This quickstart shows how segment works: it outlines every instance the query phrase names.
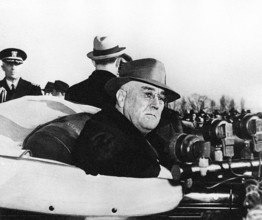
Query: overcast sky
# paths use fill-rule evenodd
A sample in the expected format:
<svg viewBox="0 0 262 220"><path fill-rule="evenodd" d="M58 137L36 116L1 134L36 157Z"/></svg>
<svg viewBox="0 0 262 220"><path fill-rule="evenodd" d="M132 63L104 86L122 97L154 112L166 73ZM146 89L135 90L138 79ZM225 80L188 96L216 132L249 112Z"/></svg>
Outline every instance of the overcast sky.
<svg viewBox="0 0 262 220"><path fill-rule="evenodd" d="M240 105L240 99L244 98L246 107L256 111L262 111L262 13L262 1L257 0L130 0L0 0L0 49L15 47L22 49L29 55L23 66L23 78L44 87L47 81L62 80L72 85L87 78L94 69L92 63L85 55L93 49L93 38L98 35L111 35L118 40L120 46L127 46L127 52L135 59L150 57L158 59L164 63L167 71L167 82L172 88L183 96L188 96L193 93L200 93L218 101L221 96L225 95L235 99L236 104ZM4 78L2 70L0 74Z"/></svg>

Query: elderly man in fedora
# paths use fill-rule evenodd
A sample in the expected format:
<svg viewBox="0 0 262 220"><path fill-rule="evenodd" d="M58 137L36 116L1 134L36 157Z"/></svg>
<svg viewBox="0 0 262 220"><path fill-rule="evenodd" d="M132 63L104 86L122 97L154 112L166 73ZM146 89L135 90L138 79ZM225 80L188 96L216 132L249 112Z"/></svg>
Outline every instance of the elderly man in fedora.
<svg viewBox="0 0 262 220"><path fill-rule="evenodd" d="M87 57L91 59L95 67L95 71L89 76L89 78L81 82L70 87L67 91L65 95L65 99L76 103L92 105L101 108L108 104L112 105L114 103L114 99L107 94L104 88L107 81L118 76L118 71L122 57L120 56L124 54L125 47L119 47L114 41L112 37L106 36L95 36L93 44L93 50L87 54Z"/></svg>
<svg viewBox="0 0 262 220"><path fill-rule="evenodd" d="M28 95L42 95L41 89L40 86L32 84L32 83L28 81L21 78L21 73L20 73L23 62L27 59L27 55L23 50L16 48L9 48L2 50L0 53L0 60L2 60L2 68L5 73L5 75L4 79L0 80L0 103L8 101L22 97Z"/></svg>
<svg viewBox="0 0 262 220"><path fill-rule="evenodd" d="M78 139L72 155L75 165L81 168L88 174L96 175L98 174L115 176L136 177L157 177L161 174L162 162L156 149L150 143L147 138L148 133L155 129L159 122L165 103L171 102L181 97L164 83L166 75L164 65L158 60L148 58L128 62L123 68L124 76L111 79L106 83L105 88L108 94L116 99L115 106L104 108L87 121Z"/></svg>

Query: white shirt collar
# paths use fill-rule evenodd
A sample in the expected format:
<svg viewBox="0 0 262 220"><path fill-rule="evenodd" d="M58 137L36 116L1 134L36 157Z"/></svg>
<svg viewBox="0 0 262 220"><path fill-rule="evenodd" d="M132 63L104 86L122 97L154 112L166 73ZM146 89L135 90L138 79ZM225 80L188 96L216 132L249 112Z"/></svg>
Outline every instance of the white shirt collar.
<svg viewBox="0 0 262 220"><path fill-rule="evenodd" d="M11 85L14 84L14 88L16 89L19 81L20 80L20 76L19 78L13 81L11 81L7 79L6 78L6 82L8 86L10 89L11 91L12 87Z"/></svg>

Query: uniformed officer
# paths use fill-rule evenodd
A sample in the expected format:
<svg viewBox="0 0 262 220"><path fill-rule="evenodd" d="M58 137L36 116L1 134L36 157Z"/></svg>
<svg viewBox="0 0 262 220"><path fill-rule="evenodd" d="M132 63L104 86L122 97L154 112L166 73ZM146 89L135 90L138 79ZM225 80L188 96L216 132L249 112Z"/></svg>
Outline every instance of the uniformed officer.
<svg viewBox="0 0 262 220"><path fill-rule="evenodd" d="M28 95L42 95L41 89L40 86L35 85L30 82L25 80L21 78L20 74L20 70L23 63L26 59L27 57L26 53L22 50L15 48L9 48L2 50L0 53L0 60L2 60L2 68L5 73L5 75L4 79L0 81L0 103L4 102L18 98Z"/></svg>

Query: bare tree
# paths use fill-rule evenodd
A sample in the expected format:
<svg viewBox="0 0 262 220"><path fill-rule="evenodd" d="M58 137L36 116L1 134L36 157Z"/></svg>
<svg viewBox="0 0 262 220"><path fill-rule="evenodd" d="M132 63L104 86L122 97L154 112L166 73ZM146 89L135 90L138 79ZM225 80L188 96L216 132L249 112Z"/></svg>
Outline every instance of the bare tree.
<svg viewBox="0 0 262 220"><path fill-rule="evenodd" d="M188 104L185 98L186 97L183 97L179 100L175 101L173 105L171 106L174 108L171 108L178 112L182 115L184 114L184 113L188 108Z"/></svg>
<svg viewBox="0 0 262 220"><path fill-rule="evenodd" d="M201 95L194 93L196 94L193 94L189 97L188 98L189 105L191 108L192 109L196 111L200 111L201 109L204 110L208 108L210 104L210 101L207 96L203 95Z"/></svg>
<svg viewBox="0 0 262 220"><path fill-rule="evenodd" d="M240 103L240 105L241 111L245 109L245 102L244 98L241 98Z"/></svg>
<svg viewBox="0 0 262 220"><path fill-rule="evenodd" d="M210 111L213 112L214 112L214 111L216 108L216 102L213 100L211 100L210 103Z"/></svg>
<svg viewBox="0 0 262 220"><path fill-rule="evenodd" d="M168 107L178 112L182 115L187 111L191 109L198 112L201 110L203 110L207 112L213 112L217 109L220 108L220 112L227 111L228 111L237 107L234 99L224 95L222 95L219 101L220 102L220 106L218 106L214 100L213 99L209 99L206 95L202 95L195 93L188 97L184 97L184 96L180 99L175 101L168 105L170 106ZM241 109L245 109L245 100L242 98L240 103Z"/></svg>
<svg viewBox="0 0 262 220"><path fill-rule="evenodd" d="M185 98L186 97L182 97L181 102L181 111L184 115L184 113L187 109L187 102Z"/></svg>
<svg viewBox="0 0 262 220"><path fill-rule="evenodd" d="M229 103L229 110L233 109L237 108L236 107L234 99L231 99Z"/></svg>
<svg viewBox="0 0 262 220"><path fill-rule="evenodd" d="M230 98L224 95L222 95L222 97L220 99L220 110L221 112L226 111L230 110L229 109L230 100L232 100Z"/></svg>
<svg viewBox="0 0 262 220"><path fill-rule="evenodd" d="M221 111L225 111L226 109L226 99L224 95L222 95L222 97L220 99L220 109Z"/></svg>

